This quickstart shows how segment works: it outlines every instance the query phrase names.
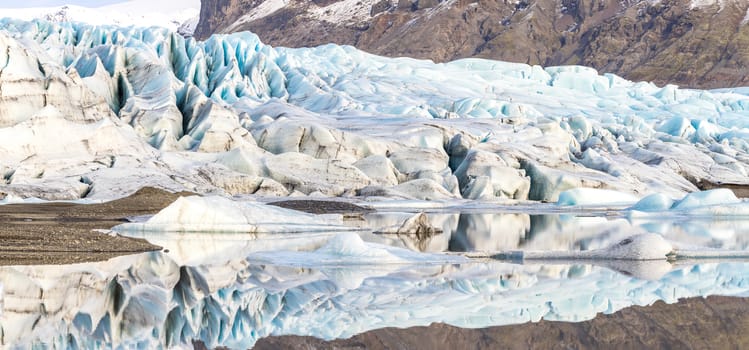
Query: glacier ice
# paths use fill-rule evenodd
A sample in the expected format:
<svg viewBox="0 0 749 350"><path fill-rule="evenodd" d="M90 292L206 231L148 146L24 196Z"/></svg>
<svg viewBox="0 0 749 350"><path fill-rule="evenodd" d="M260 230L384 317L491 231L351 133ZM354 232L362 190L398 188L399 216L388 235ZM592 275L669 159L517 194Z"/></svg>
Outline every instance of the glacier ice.
<svg viewBox="0 0 749 350"><path fill-rule="evenodd" d="M321 247L311 252L280 252L276 251L258 252L250 255L246 258L253 263L292 266L313 268L330 267L338 267L356 265L373 265L380 266L392 264L396 265L417 264L431 264L436 265L454 263L452 264L468 263L470 259L460 256L452 256L440 254L428 254L418 253L408 249L387 246L380 244L364 242L356 232L338 234L332 237Z"/></svg>
<svg viewBox="0 0 749 350"><path fill-rule="evenodd" d="M400 208L392 200L382 202L391 208L363 214L364 226L384 231L419 220L443 232L425 236L384 234L360 229L359 223L341 230L341 216L314 216L249 201L238 202L222 197L184 197L149 220L159 232L125 232L168 248L168 251L121 257L105 262L60 266L0 266L0 285L5 286L5 309L0 317L4 346L32 347L41 344L60 347L111 348L187 347L194 340L200 340L210 347L251 347L257 339L271 335L312 335L326 339L343 338L376 328L422 326L437 322L472 328L547 320L579 321L593 318L599 313L611 313L631 305L648 305L658 300L674 302L683 297L711 295L747 295L747 263L706 261L696 265L673 265L665 260L665 254L672 251L702 253L701 258L719 256L723 251L749 248L749 225L740 221L683 220L660 217L655 221L599 216L576 217L568 214L532 215L526 212L494 213L440 211L414 214L397 210L413 209L412 201ZM448 250L517 250L543 253L521 265L481 260L468 261L464 256L439 253ZM275 234L227 232L227 224L243 225L260 219L288 227L318 225L320 232ZM656 261L611 261L650 251ZM197 222L204 226L200 232L176 232ZM205 227L213 221L222 232L213 232ZM694 246L708 246L716 250L694 250ZM566 254L576 260L555 260ZM697 197L722 197L721 192ZM631 245L640 242L639 249L627 250ZM662 234L651 233L660 227Z"/></svg>
<svg viewBox="0 0 749 350"><path fill-rule="evenodd" d="M706 183L747 185L747 120L749 97L743 89L704 91L629 81L584 67L540 67L471 58L442 64L405 58L390 59L335 45L299 49L273 48L263 44L253 33L219 34L201 43L162 28L120 27L5 19L0 20L0 62L3 91L0 101L2 129L14 127L51 107L73 122L110 120L122 134L139 138L127 148L94 144L76 161L91 167L37 178L22 170L1 184L4 192L23 193L22 186L56 189L59 199L122 197L138 188L136 178L153 175L153 186L206 193L287 195L292 193L334 196L374 193L404 198L448 198L537 200L556 202L563 191L580 187L614 190L641 196L657 192L678 198ZM41 144L43 140L18 135L12 143L37 152L8 157L10 170L27 168L46 175L45 163L62 156ZM119 185L93 160L108 156L136 165ZM80 131L65 124L54 126L71 139L81 138ZM82 176L90 180L87 191L66 184ZM0 154L17 153L6 144L0 147ZM492 160L490 165L473 164L478 160Z"/></svg>

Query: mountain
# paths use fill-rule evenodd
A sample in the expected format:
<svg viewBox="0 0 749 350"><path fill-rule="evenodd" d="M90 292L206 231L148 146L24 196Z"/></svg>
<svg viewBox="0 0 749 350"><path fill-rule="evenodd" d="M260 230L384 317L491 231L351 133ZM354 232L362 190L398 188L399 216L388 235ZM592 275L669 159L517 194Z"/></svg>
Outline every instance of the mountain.
<svg viewBox="0 0 749 350"><path fill-rule="evenodd" d="M673 83L688 87L708 88L749 85L749 0L665 0L661 1L611 0L525 0L509 1L465 0L324 0L309 1L291 0L203 0L196 37L205 38L214 33L225 33L248 30L258 34L264 42L276 46L302 47L331 43L351 45L375 54L424 58L442 62L468 57L479 57L547 66L560 65L583 65L638 81L645 80L660 84Z"/></svg>
<svg viewBox="0 0 749 350"><path fill-rule="evenodd" d="M4 8L0 3L0 18L6 17L26 20L39 19L54 22L81 22L96 25L109 25L146 27L155 26L164 27L187 36L192 35L198 22L200 0L177 1L173 0L161 1L156 2L147 0L131 0L103 6L91 7L69 5L41 8Z"/></svg>

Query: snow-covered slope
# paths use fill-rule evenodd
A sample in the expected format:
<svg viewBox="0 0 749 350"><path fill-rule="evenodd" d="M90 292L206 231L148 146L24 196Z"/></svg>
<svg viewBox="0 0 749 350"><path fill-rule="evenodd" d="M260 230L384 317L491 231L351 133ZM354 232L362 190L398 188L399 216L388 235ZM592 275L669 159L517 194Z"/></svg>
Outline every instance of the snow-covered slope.
<svg viewBox="0 0 749 350"><path fill-rule="evenodd" d="M0 16L25 20L41 19L56 22L80 22L92 25L107 25L148 27L155 26L164 27L188 36L192 35L198 22L201 3L200 0L167 1L131 0L123 0L117 3L95 7L88 7L72 5L44 8L4 8L0 3Z"/></svg>
<svg viewBox="0 0 749 350"><path fill-rule="evenodd" d="M556 201L564 190L581 187L610 189L632 194L637 199L658 191L675 199L700 188L723 184L747 185L749 160L749 98L743 89L711 91L693 90L628 81L581 66L543 67L476 59L441 64L404 58L392 59L370 55L350 47L330 45L305 49L271 48L249 33L215 36L202 43L163 29L94 27L78 24L3 20L1 37L11 56L0 56L3 72L2 125L33 130L46 119L32 117L50 105L86 120L89 109L77 107L78 98L40 98L69 90L45 82L62 75L95 100L87 104L117 123L122 133L134 134L154 148L106 150L88 143L86 167L71 167L40 138L20 138L12 145L0 145L8 161L2 162L6 192L23 193L30 185L70 192L71 186L94 198L109 198L131 193L147 177L149 184L172 189L239 194L302 194L382 196L415 199L507 199ZM81 133L63 125L55 130L72 137Z"/></svg>

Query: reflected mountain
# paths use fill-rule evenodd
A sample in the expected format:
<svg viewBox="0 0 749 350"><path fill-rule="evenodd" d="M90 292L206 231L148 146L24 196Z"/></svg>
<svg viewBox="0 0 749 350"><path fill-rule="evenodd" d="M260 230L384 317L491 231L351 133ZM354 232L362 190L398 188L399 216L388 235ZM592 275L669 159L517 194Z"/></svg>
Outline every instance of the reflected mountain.
<svg viewBox="0 0 749 350"><path fill-rule="evenodd" d="M406 329L388 328L362 333L348 339L328 341L310 337L292 336L271 337L258 340L254 349L258 350L273 349L468 349L476 348L487 349L644 349L667 348L722 349L743 349L749 347L749 334L745 331L749 325L749 299L715 296L706 298L692 298L681 300L674 304L667 304L659 301L648 307L633 306L609 315L599 315L591 320L577 323L540 321L535 323L474 329L465 329L443 324L435 324L425 327L415 327Z"/></svg>

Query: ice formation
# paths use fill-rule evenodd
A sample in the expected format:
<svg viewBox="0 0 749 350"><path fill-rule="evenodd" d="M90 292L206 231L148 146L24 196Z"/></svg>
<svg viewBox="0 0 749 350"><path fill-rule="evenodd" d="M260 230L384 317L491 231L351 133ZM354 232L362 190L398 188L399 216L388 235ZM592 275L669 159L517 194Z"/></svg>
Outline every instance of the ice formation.
<svg viewBox="0 0 749 350"><path fill-rule="evenodd" d="M712 217L749 217L749 202L738 199L734 193L728 189L717 189L692 193L685 195L681 200L675 200L663 194L654 194L644 198L628 208L630 216L635 217L660 216L667 215L682 215Z"/></svg>
<svg viewBox="0 0 749 350"><path fill-rule="evenodd" d="M609 190L605 190L585 188L575 188L577 189L568 190L560 193L557 204L563 206L605 205L624 205L638 202L638 198L630 194Z"/></svg>
<svg viewBox="0 0 749 350"><path fill-rule="evenodd" d="M227 198L216 196L192 196L180 198L161 211L144 222L127 223L116 226L113 230L124 232L201 232L205 233L216 232L224 233L231 232L246 234L261 233L282 233L348 231L356 229L344 225L340 214L314 215L264 204L244 201L238 202Z"/></svg>
<svg viewBox="0 0 749 350"><path fill-rule="evenodd" d="M746 171L749 97L745 89L702 91L628 81L584 67L541 67L471 58L443 64L404 58L392 59L370 55L350 47L330 45L301 49L273 48L262 44L254 34L215 35L202 43L162 28L126 28L4 19L0 23L0 62L3 93L0 102L2 132L12 135L14 142L1 145L3 183L0 191L17 196L61 199L122 197L145 185L177 190L224 194L360 196L431 200L476 199L493 201L530 200L557 202L564 191L581 188L613 190L640 198L657 192L677 199L705 184L748 184ZM29 129L65 135L65 145L50 144L48 134L31 135Z"/></svg>

